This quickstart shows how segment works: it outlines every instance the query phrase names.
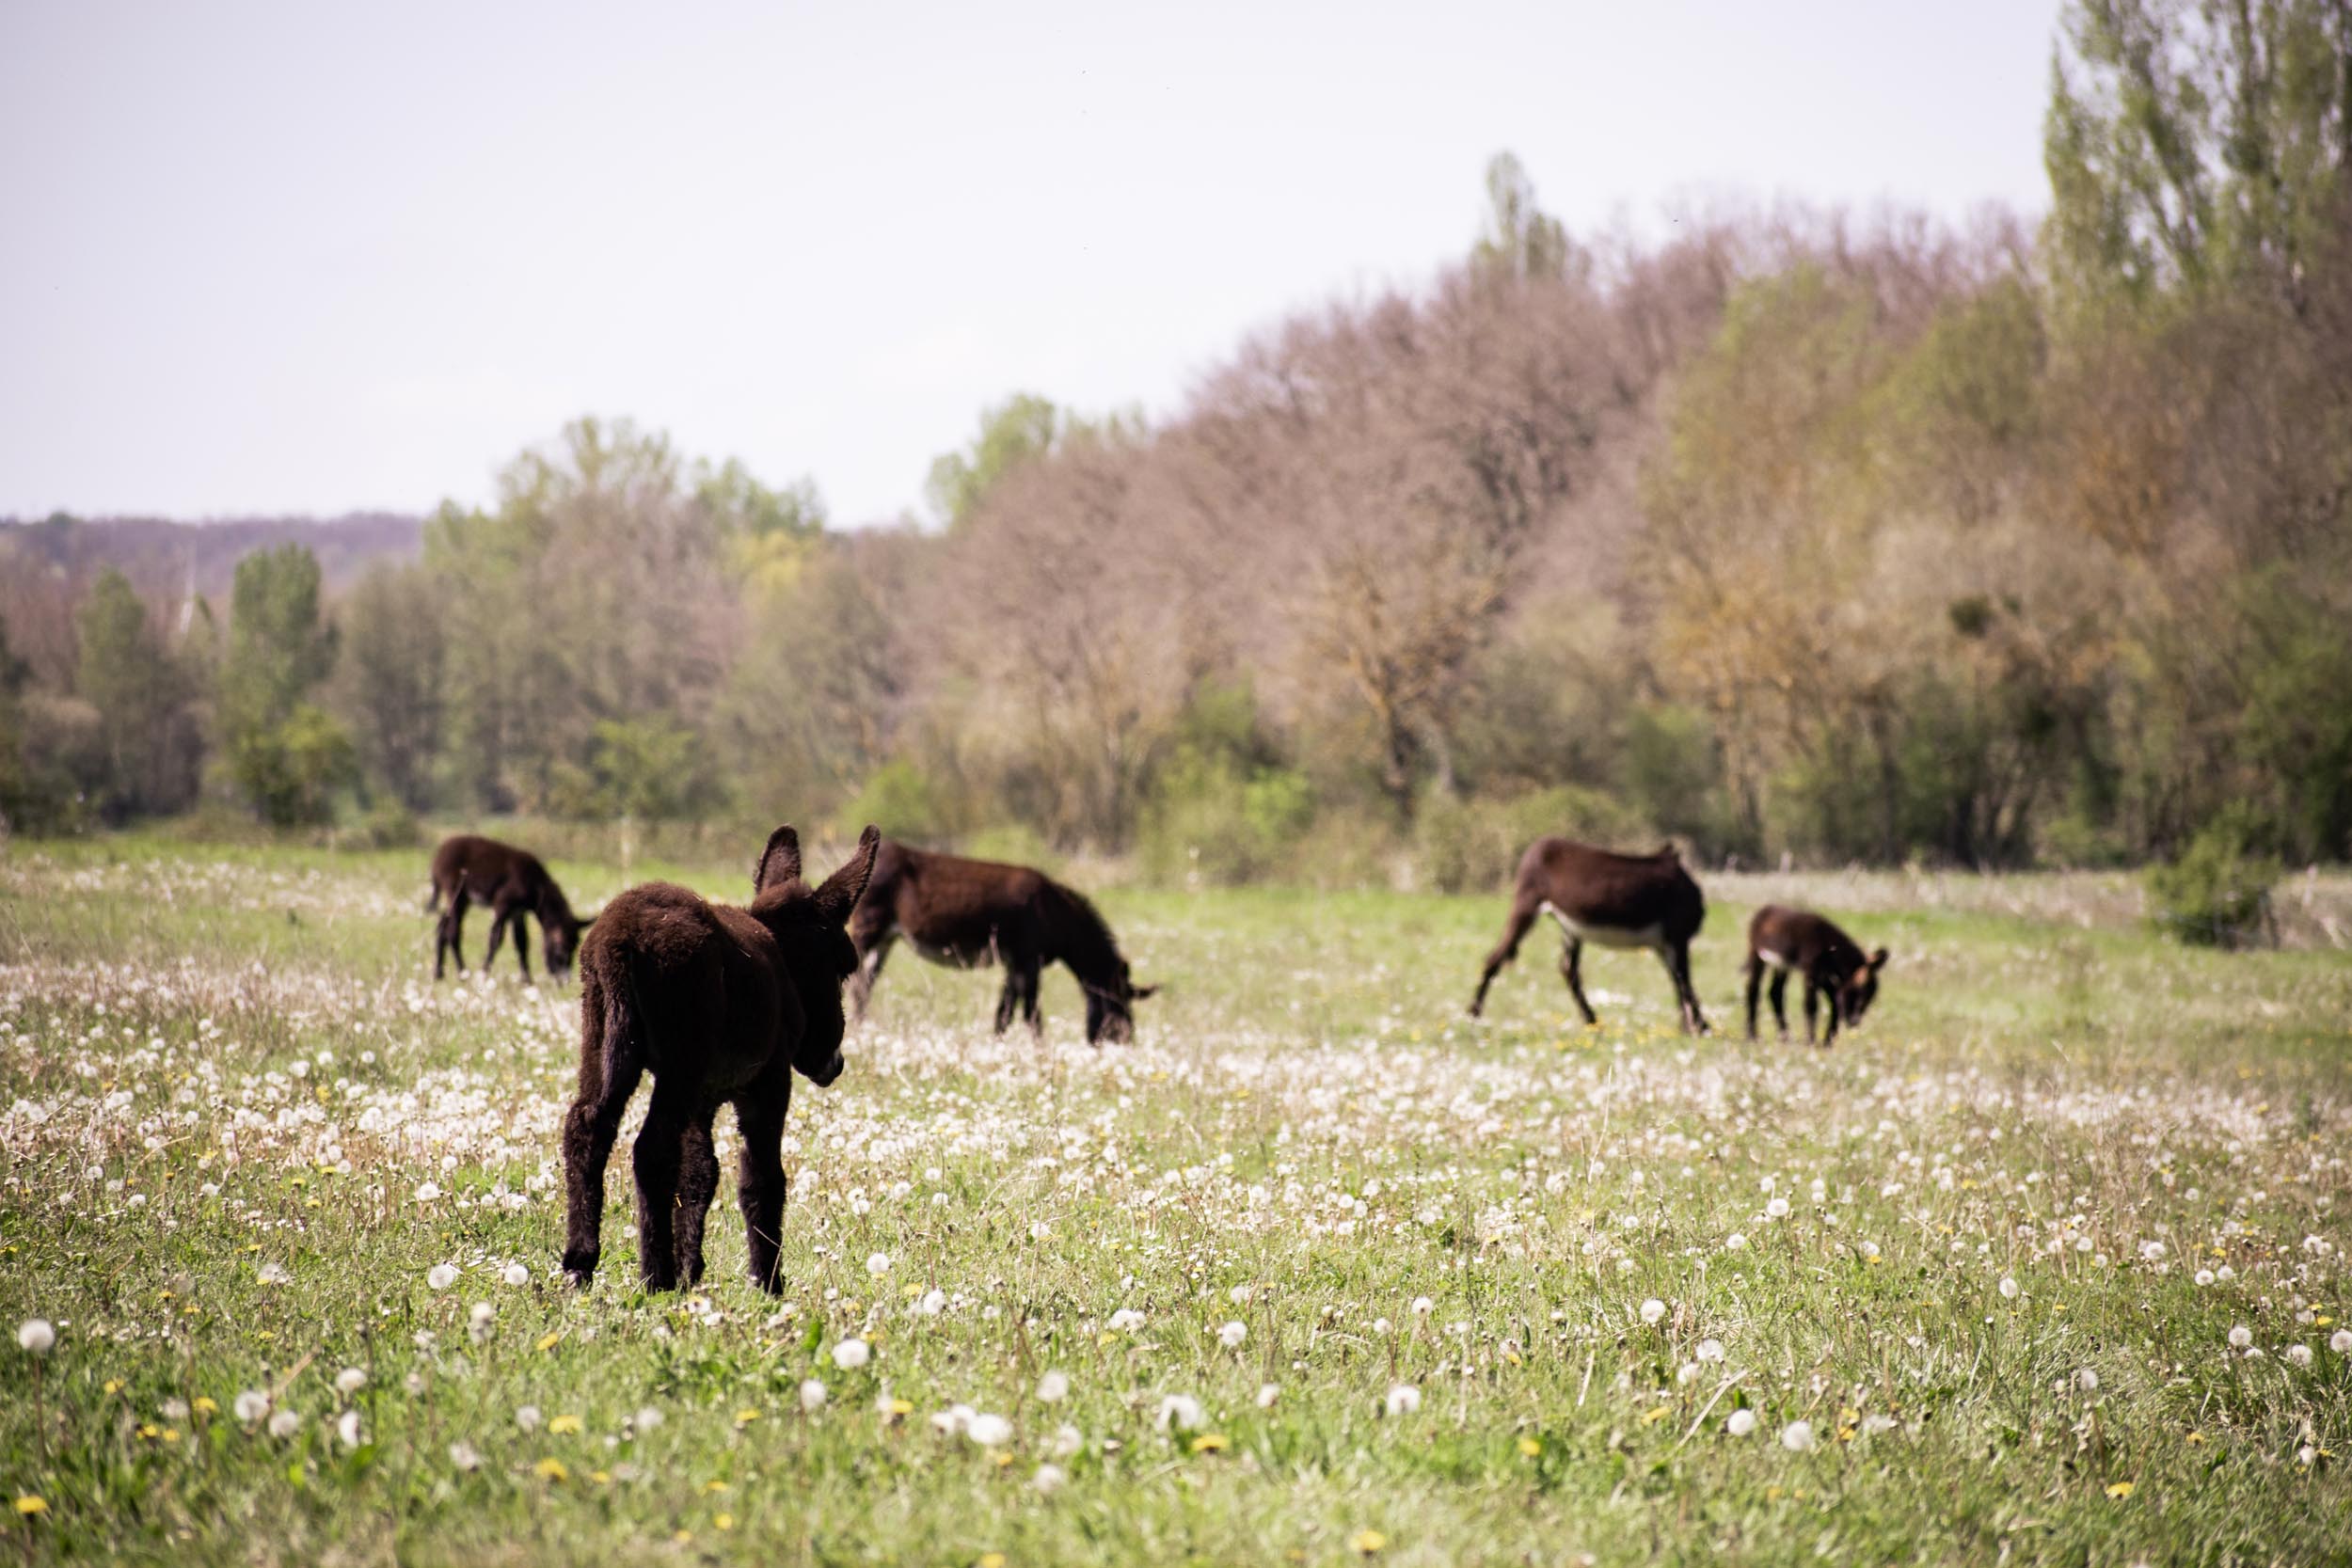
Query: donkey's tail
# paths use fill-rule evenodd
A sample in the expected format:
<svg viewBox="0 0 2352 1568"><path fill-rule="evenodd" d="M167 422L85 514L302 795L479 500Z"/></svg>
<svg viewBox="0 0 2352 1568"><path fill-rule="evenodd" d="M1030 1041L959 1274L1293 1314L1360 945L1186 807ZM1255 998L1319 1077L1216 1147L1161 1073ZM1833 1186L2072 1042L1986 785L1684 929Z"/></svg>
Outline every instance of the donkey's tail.
<svg viewBox="0 0 2352 1568"><path fill-rule="evenodd" d="M437 881L430 881L421 905L423 912L430 914L437 914L440 911L441 902L441 890Z"/></svg>

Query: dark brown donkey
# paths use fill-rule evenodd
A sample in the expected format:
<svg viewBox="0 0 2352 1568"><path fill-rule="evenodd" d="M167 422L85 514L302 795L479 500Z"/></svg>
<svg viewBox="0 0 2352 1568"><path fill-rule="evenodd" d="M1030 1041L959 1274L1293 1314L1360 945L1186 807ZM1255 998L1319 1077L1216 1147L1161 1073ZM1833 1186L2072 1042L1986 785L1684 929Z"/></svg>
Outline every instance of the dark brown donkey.
<svg viewBox="0 0 2352 1568"><path fill-rule="evenodd" d="M1690 976L1689 945L1704 922L1704 897L1671 846L1646 856L1618 854L1557 837L1538 839L1526 852L1517 873L1511 909L1502 938L1489 955L1470 1013L1478 1017L1492 979L1516 955L1520 942L1539 914L1549 914L1561 927L1565 944L1560 968L1586 1024L1597 1022L1581 985L1581 951L1587 941L1613 948L1650 948L1659 954L1674 981L1685 1032L1708 1032Z"/></svg>
<svg viewBox="0 0 2352 1568"><path fill-rule="evenodd" d="M1831 1003L1825 1048L1834 1042L1840 1026L1856 1027L1877 994L1879 976L1890 956L1883 946L1866 956L1857 943L1832 922L1815 912L1768 905L1754 915L1748 932L1749 950L1745 964L1747 1038L1756 1039L1758 997L1766 970L1772 970L1771 1003L1783 1040L1789 1035L1784 995L1791 970L1804 976L1804 1006L1809 1045L1815 1039L1819 998L1826 994Z"/></svg>
<svg viewBox="0 0 2352 1568"><path fill-rule="evenodd" d="M1086 1035L1089 1044L1132 1038L1132 1003L1151 996L1157 987L1137 987L1106 923L1086 897L1033 869L923 851L890 840L882 845L872 879L850 926L862 963L850 995L861 1018L892 942L903 936L920 956L935 963L968 969L1001 961L1007 973L993 1022L1002 1034L1018 1010L1040 1034L1039 992L1042 967L1058 960L1067 966L1087 998Z"/></svg>
<svg viewBox="0 0 2352 1568"><path fill-rule="evenodd" d="M720 1105L733 1104L739 1132L739 1202L746 1223L751 1279L771 1293L782 1289L777 1265L786 1186L780 1144L796 1070L821 1088L843 1071L841 988L858 962L845 927L872 870L880 833L869 826L850 861L813 892L803 884L798 837L788 825L772 833L755 870L755 895L748 910L712 904L684 887L654 882L628 889L607 905L582 950L581 1059L576 1096L563 1127L568 1216L563 1268L572 1284L586 1285L598 1263L606 1163L630 1097L643 1073L654 1075L653 1094L632 1152L642 1280L647 1290L670 1290L702 1276L705 1220L719 1180L711 1126Z"/></svg>
<svg viewBox="0 0 2352 1568"><path fill-rule="evenodd" d="M462 922L471 901L488 904L494 913L483 967L486 973L511 927L516 957L526 981L530 978L524 916L532 915L540 922L546 968L550 977L560 977L570 970L582 932L592 922L576 916L560 888L535 856L515 847L477 835L456 835L444 840L434 854L426 911L440 911L436 936L435 979L443 978L445 958L454 959L461 974L464 970L461 947Z"/></svg>

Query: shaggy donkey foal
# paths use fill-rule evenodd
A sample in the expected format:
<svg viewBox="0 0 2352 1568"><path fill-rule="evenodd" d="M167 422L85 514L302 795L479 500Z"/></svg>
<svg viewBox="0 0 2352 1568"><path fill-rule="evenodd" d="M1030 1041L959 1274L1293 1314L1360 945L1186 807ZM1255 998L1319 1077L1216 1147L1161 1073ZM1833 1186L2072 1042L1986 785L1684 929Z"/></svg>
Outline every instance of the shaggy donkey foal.
<svg viewBox="0 0 2352 1568"><path fill-rule="evenodd" d="M1819 999L1825 995L1830 999L1830 1014L1824 1048L1834 1043L1841 1023L1854 1029L1877 994L1880 974L1890 958L1884 946L1866 956L1856 942L1832 922L1810 911L1768 905L1755 914L1748 932L1749 953L1745 963L1747 1038L1756 1039L1758 996L1767 969L1772 972L1770 998L1782 1039L1789 1035L1784 995L1791 970L1804 976L1804 1006L1809 1045L1815 1039Z"/></svg>
<svg viewBox="0 0 2352 1568"><path fill-rule="evenodd" d="M647 1290L669 1290L702 1278L705 1220L719 1180L710 1130L719 1106L733 1104L741 1139L738 1181L753 1280L771 1293L781 1290L777 1265L786 1185L780 1148L794 1069L824 1087L842 1071L842 985L858 966L845 926L871 874L880 833L868 826L850 862L814 891L803 884L798 835L788 825L772 833L755 868L750 908L715 905L681 886L652 882L630 889L606 905L581 951L581 1053L577 1096L563 1127L568 1212L564 1266L568 1281L584 1287L597 1266L606 1163L628 1101L642 1073L654 1075L652 1097L633 1151L642 1281Z"/></svg>

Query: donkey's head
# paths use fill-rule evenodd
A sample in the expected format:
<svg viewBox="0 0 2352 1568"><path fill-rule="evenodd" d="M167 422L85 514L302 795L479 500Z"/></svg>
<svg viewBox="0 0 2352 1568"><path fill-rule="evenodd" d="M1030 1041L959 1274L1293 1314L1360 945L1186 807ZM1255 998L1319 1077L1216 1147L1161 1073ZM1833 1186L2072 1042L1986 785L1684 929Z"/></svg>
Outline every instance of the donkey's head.
<svg viewBox="0 0 2352 1568"><path fill-rule="evenodd" d="M1087 1006L1086 1034L1089 1045L1105 1041L1122 1045L1132 1039L1134 1026L1132 1003L1150 997L1159 989L1157 985L1136 987L1132 982L1129 966L1123 958L1118 965L1115 984L1103 985L1083 983Z"/></svg>
<svg viewBox="0 0 2352 1568"><path fill-rule="evenodd" d="M574 963L582 934L593 923L594 915L584 920L566 912L551 917L542 914L540 921L543 937L543 958L549 978L560 979L569 973Z"/></svg>
<svg viewBox="0 0 2352 1568"><path fill-rule="evenodd" d="M1891 956L1887 948L1882 946L1865 958L1851 970L1838 987L1836 995L1836 1005L1847 1028L1856 1028L1878 993L1880 974Z"/></svg>
<svg viewBox="0 0 2352 1568"><path fill-rule="evenodd" d="M756 866L751 912L774 934L788 975L797 992L806 1022L792 1067L821 1087L834 1081L844 1067L840 1049L846 1025L842 1006L842 984L858 969L858 955L847 933L847 923L870 877L880 840L878 829L867 826L851 859L813 891L801 880L802 863L797 832L788 824L772 832Z"/></svg>

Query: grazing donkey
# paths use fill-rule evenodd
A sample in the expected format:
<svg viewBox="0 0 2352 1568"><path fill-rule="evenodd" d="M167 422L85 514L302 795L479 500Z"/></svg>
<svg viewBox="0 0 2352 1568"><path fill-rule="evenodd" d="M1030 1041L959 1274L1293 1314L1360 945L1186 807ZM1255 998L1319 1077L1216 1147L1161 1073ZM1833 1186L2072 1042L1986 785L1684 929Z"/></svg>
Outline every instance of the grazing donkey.
<svg viewBox="0 0 2352 1568"><path fill-rule="evenodd" d="M607 905L582 950L581 1056L577 1095L563 1126L568 1223L563 1266L570 1282L585 1286L599 1262L605 1166L630 1096L644 1072L655 1077L651 1100L632 1153L642 1280L646 1290L669 1290L702 1278L705 1221L719 1178L710 1128L719 1106L733 1104L739 1132L739 1201L746 1224L751 1279L771 1294L782 1290L777 1265L786 1186L780 1147L795 1070L822 1088L843 1071L841 986L858 966L845 926L873 869L880 833L868 826L853 857L813 892L803 883L798 835L788 825L771 834L755 868L750 908L715 905L681 886L652 882L628 889Z"/></svg>
<svg viewBox="0 0 2352 1568"><path fill-rule="evenodd" d="M461 947L462 923L471 900L490 905L493 918L483 967L487 972L511 927L516 953L526 982L531 978L525 935L525 914L535 916L540 923L546 969L551 978L559 978L570 970L582 932L594 920L576 917L560 888L536 857L517 847L477 835L456 835L444 840L433 857L426 911L440 911L436 936L435 979L444 977L444 958L453 958L461 974L464 969Z"/></svg>
<svg viewBox="0 0 2352 1568"><path fill-rule="evenodd" d="M1704 896L1670 845L1648 856L1621 855L1558 837L1544 837L1528 848L1517 871L1512 905L1502 940L1488 956L1470 1014L1479 1016L1488 989L1499 971L1514 958L1522 940L1539 914L1549 913L1561 927L1565 944L1560 968L1572 996L1587 1025L1597 1022L1581 983L1581 956L1585 941L1614 948L1646 947L1658 952L1675 982L1684 1032L1707 1033L1708 1028L1691 980L1688 946L1704 921Z"/></svg>
<svg viewBox="0 0 2352 1568"><path fill-rule="evenodd" d="M925 851L889 840L881 847L873 875L850 926L862 962L850 994L861 1019L892 942L903 935L920 956L935 963L971 969L1000 961L1008 971L993 1022L1000 1035L1019 1010L1035 1033L1041 1034L1039 994L1042 968L1057 959L1067 966L1086 995L1088 1043L1123 1043L1133 1037L1132 1003L1152 995L1157 986L1137 987L1109 928L1089 899L1036 870Z"/></svg>
<svg viewBox="0 0 2352 1568"><path fill-rule="evenodd" d="M1828 919L1809 911L1768 905L1756 912L1748 930L1749 952L1745 962L1747 1038L1756 1039L1758 997L1767 968L1772 972L1769 997L1784 1041L1789 1035L1784 997L1789 973L1796 970L1805 977L1804 1003L1808 1045L1815 1039L1819 998L1828 995L1831 1012L1823 1048L1833 1044L1842 1022L1847 1028L1856 1028L1877 994L1879 976L1890 957L1884 946L1866 956L1855 942Z"/></svg>

